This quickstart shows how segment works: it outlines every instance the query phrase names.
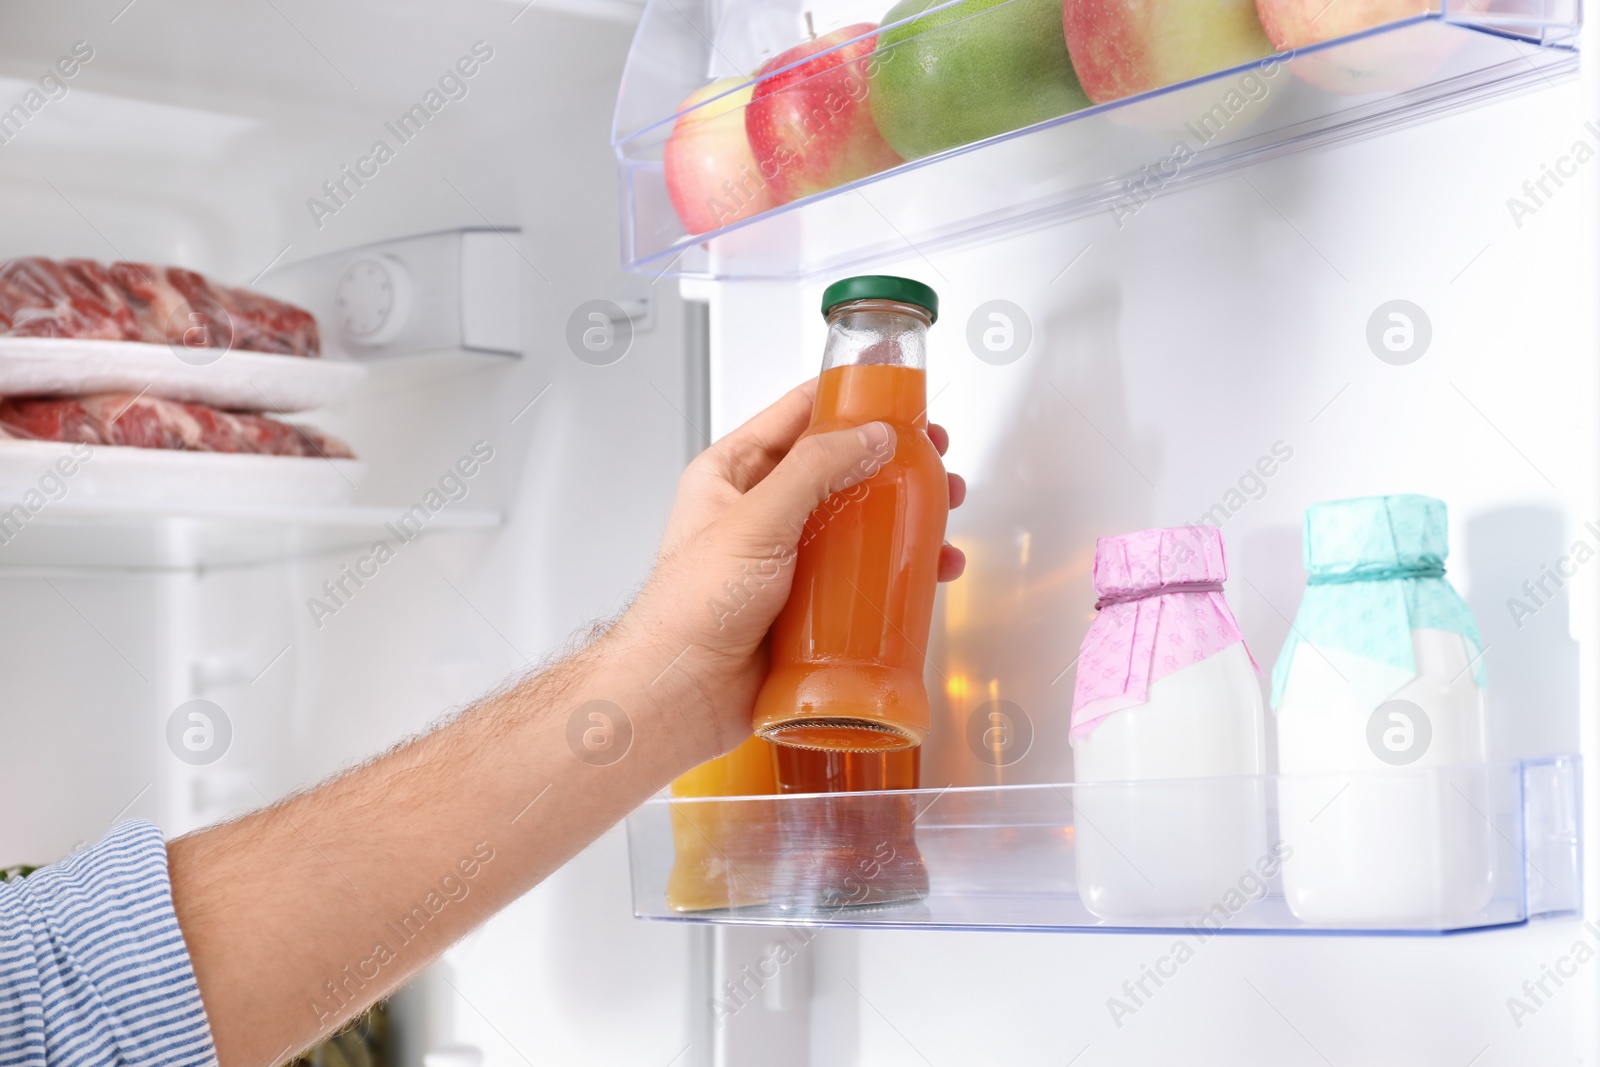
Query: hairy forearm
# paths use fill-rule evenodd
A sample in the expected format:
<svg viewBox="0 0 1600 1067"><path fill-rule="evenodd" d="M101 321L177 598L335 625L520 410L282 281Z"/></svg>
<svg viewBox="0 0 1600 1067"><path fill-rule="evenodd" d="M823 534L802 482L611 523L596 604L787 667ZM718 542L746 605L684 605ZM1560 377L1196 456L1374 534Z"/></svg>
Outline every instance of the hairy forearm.
<svg viewBox="0 0 1600 1067"><path fill-rule="evenodd" d="M171 842L168 850L174 902L224 1067L271 1067L335 1028L411 976L448 945L531 887L678 774L737 745L749 733L751 708L767 671L766 634L789 593L796 540L810 514L832 494L872 476L895 448L894 428L876 423L799 438L809 423L815 382L799 387L695 459L684 473L656 568L639 598L612 631L570 660L483 702L447 726L316 789L254 815ZM584 731L602 728L591 713L626 722L633 736L597 753L584 747Z"/></svg>
<svg viewBox="0 0 1600 1067"><path fill-rule="evenodd" d="M194 833L168 845L174 899L224 1067L269 1067L314 1042L416 973L447 946L533 886L678 773L714 754L716 741L688 730L678 708L687 695L657 678L673 653L614 633L581 653L478 704L448 725L317 788L234 822ZM592 752L581 743L583 729L603 729L590 710L617 721L611 748ZM618 708L633 733L624 756L614 758L626 734ZM569 742L569 722L577 711L576 746Z"/></svg>

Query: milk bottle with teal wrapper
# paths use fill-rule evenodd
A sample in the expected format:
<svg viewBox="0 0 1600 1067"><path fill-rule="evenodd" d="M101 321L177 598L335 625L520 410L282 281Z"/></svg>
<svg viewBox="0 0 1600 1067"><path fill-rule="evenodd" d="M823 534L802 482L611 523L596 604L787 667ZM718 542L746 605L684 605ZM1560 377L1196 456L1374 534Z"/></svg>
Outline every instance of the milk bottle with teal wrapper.
<svg viewBox="0 0 1600 1067"><path fill-rule="evenodd" d="M1293 857L1284 865L1284 891L1291 911L1307 923L1425 928L1468 920L1488 903L1493 891L1487 780L1488 734L1481 641L1471 610L1446 578L1447 512L1443 501L1418 494L1322 502L1306 511L1303 552L1309 583L1272 678L1278 730L1280 826Z"/></svg>
<svg viewBox="0 0 1600 1067"><path fill-rule="evenodd" d="M1274 860L1267 846L1262 774L1264 770L1263 702L1258 672L1222 591L1227 572L1220 532L1212 526L1147 530L1098 540L1094 568L1098 616L1085 637L1078 660L1071 733L1078 786L1073 790L1076 869L1080 897L1091 912L1105 919L1197 921L1237 889L1241 877Z"/></svg>

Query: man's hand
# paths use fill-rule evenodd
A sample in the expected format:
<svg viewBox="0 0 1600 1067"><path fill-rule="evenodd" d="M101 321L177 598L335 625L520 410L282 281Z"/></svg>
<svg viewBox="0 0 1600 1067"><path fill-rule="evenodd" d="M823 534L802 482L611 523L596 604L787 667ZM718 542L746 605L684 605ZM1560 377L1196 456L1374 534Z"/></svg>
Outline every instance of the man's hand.
<svg viewBox="0 0 1600 1067"><path fill-rule="evenodd" d="M749 735L751 710L767 669L766 633L789 596L796 551L807 517L830 496L869 479L895 454L895 430L883 423L799 438L809 423L817 383L813 378L701 453L683 473L655 571L642 594L607 641L662 666L657 682L702 759L725 753ZM945 543L938 568L941 582L959 578L966 563L960 551ZM966 493L963 479L948 474L950 507L960 506ZM942 456L949 445L944 428L931 424L928 434Z"/></svg>
<svg viewBox="0 0 1600 1067"><path fill-rule="evenodd" d="M553 667L482 700L453 721L337 778L253 814L168 843L173 898L223 1067L270 1067L329 1034L408 979L453 942L528 890L678 775L747 737L754 698L765 673L764 636L788 595L797 543L807 516L832 493L867 478L894 453L894 434L882 424L799 439L808 424L815 384L794 391L696 459L684 475L655 571L635 604L604 638ZM629 728L625 746L602 760L574 745L573 729L596 706L619 710ZM739 611L719 614L707 604L727 599L723 582L742 582L748 570L764 576ZM946 546L939 577L955 578L964 566L961 554ZM950 475L951 505L965 497L964 483ZM940 428L928 432L941 454L948 440Z"/></svg>

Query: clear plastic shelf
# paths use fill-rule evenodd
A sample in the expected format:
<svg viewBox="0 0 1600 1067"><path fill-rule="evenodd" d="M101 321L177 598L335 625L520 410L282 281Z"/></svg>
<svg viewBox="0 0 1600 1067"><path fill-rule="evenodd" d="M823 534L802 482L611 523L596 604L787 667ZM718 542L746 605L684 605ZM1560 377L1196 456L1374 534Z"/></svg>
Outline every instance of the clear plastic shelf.
<svg viewBox="0 0 1600 1067"><path fill-rule="evenodd" d="M1577 912L1581 902L1579 757L1568 755L1536 760L1319 776L1274 776L705 799L653 799L628 817L635 915L641 918L713 923L895 928L1136 931L1163 930L1196 934L1438 934L1506 926Z"/></svg>
<svg viewBox="0 0 1600 1067"><path fill-rule="evenodd" d="M867 98L883 89L884 33L913 20L885 24L871 41L864 31L885 17L886 0L730 0L721 4L650 0L632 47L612 127L622 195L624 260L629 269L655 275L722 279L807 277L973 242L1050 222L1102 213L1108 225L1131 225L1145 201L1185 183L1213 178L1283 154L1379 132L1476 104L1498 94L1540 86L1576 69L1576 0L1497 0L1487 3L1445 3L1444 9L1245 63L912 159L819 191L815 179L799 183L809 194L791 198L790 179L739 178L744 192L718 192L725 143L744 127L745 94L812 71L792 64L754 78L764 62L806 39L807 18L818 34L856 35L817 54L854 57L876 40L879 50L812 79L855 77L832 88ZM673 206L664 156L675 127L695 124L717 163L679 181L679 199L700 217L692 234ZM964 19L968 26L1009 17L1009 0ZM817 116L827 87L809 97L792 85L784 91ZM716 94L684 107L691 95L722 78ZM756 169L781 167L773 148L763 160L749 159ZM948 27L924 31L914 42L953 31ZM859 167L885 166L881 152Z"/></svg>

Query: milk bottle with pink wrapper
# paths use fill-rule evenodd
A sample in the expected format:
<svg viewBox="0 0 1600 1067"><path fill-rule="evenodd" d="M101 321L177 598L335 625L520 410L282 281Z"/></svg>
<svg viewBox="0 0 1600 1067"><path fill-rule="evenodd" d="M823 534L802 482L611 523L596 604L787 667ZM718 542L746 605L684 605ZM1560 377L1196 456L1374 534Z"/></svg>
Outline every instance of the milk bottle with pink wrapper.
<svg viewBox="0 0 1600 1067"><path fill-rule="evenodd" d="M1242 879L1265 894L1263 865L1275 870L1277 858L1268 851L1262 781L1265 761L1260 673L1223 594L1226 566L1220 530L1205 525L1148 530L1098 540L1094 565L1097 617L1084 639L1077 668L1071 731L1078 786L1074 791L1075 850L1079 895L1090 911L1103 918L1197 920L1239 889Z"/></svg>

